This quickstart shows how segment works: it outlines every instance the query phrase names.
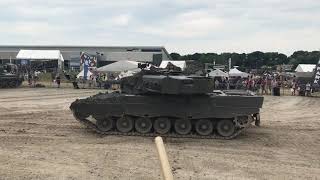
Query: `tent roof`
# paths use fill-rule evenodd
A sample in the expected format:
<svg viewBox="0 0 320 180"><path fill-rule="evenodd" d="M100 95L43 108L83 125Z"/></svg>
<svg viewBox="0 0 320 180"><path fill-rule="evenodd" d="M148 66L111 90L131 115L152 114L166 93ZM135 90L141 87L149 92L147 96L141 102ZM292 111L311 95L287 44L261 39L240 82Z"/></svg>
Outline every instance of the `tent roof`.
<svg viewBox="0 0 320 180"><path fill-rule="evenodd" d="M248 74L237 69L238 68L232 68L234 69L230 69L229 74L229 76L237 76L244 77L248 77Z"/></svg>
<svg viewBox="0 0 320 180"><path fill-rule="evenodd" d="M228 77L228 74L218 69L215 70L210 72L209 75L209 76L214 77Z"/></svg>
<svg viewBox="0 0 320 180"><path fill-rule="evenodd" d="M20 50L16 57L18 59L22 59L39 60L62 60L63 62L63 58L61 54L60 50Z"/></svg>
<svg viewBox="0 0 320 180"><path fill-rule="evenodd" d="M82 70L77 76L77 78L80 78L84 77L84 70ZM92 76L92 72L90 71L89 71L87 73L87 78L88 80L91 74Z"/></svg>
<svg viewBox="0 0 320 180"><path fill-rule="evenodd" d="M244 73L236 68L232 68L234 69L230 69L229 74Z"/></svg>
<svg viewBox="0 0 320 180"><path fill-rule="evenodd" d="M316 67L316 65L314 64L299 64L295 70L297 72L313 72Z"/></svg>
<svg viewBox="0 0 320 180"><path fill-rule="evenodd" d="M134 61L133 61L123 60L125 61L120 61L112 63L108 65L103 66L97 69L98 72L120 72L129 70L134 71L139 71L140 69L138 67L138 62Z"/></svg>
<svg viewBox="0 0 320 180"><path fill-rule="evenodd" d="M160 65L159 67L162 68L166 68L168 63L170 62L171 63L176 66L181 68L181 70L184 70L186 67L186 61L165 61L163 60Z"/></svg>

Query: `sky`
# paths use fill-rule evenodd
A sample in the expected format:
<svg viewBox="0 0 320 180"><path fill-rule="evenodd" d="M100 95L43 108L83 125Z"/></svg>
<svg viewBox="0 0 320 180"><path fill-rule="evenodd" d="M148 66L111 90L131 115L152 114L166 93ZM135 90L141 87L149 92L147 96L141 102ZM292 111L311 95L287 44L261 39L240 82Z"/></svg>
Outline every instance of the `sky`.
<svg viewBox="0 0 320 180"><path fill-rule="evenodd" d="M53 0L49 1L39 0L0 0L0 45L68 45L121 46L165 46L168 51L184 54L213 52L217 53L228 52L247 53L255 51L272 52L279 52L289 55L298 50L305 50L309 51L320 50L320 0L155 0L71 0Z"/></svg>

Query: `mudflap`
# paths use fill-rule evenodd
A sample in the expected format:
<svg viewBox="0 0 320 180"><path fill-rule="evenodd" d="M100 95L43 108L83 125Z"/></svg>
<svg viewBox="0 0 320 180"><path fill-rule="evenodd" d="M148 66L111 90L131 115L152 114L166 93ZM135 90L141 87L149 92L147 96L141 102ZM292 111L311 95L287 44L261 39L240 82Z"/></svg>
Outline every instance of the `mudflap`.
<svg viewBox="0 0 320 180"><path fill-rule="evenodd" d="M258 126L259 128L260 124L260 114L259 113L254 115L255 122L255 126Z"/></svg>

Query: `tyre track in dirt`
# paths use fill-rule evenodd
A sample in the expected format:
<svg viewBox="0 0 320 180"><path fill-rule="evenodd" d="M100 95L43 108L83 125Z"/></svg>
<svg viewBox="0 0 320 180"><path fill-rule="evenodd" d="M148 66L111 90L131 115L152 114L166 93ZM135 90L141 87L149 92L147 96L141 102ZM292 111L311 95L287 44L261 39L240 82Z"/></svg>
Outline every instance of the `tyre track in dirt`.
<svg viewBox="0 0 320 180"><path fill-rule="evenodd" d="M2 98L0 99L0 103L9 103L21 101L34 100L47 100L59 98L64 98L64 97L68 98L72 98L80 96L85 97L87 96L84 96L88 94L88 96L95 94L95 93L90 92L86 92L84 93L68 93L64 94L48 95L33 96L17 97L12 97Z"/></svg>

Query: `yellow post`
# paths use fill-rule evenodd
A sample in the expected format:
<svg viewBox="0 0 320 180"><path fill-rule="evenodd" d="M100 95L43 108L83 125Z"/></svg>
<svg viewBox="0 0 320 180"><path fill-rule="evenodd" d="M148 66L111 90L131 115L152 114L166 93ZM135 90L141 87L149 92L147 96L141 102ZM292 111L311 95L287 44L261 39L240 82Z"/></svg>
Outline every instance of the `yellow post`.
<svg viewBox="0 0 320 180"><path fill-rule="evenodd" d="M159 136L155 138L155 141L159 157L160 162L161 164L162 172L164 180L173 180L173 175L171 169L171 167L169 163L168 158L164 145L162 138Z"/></svg>

